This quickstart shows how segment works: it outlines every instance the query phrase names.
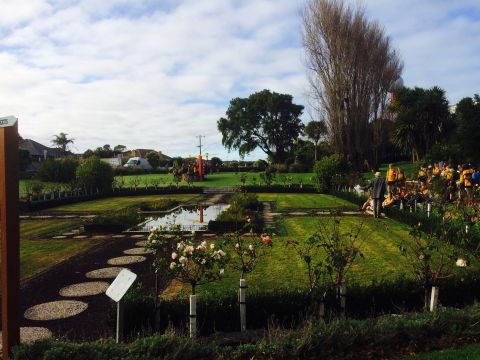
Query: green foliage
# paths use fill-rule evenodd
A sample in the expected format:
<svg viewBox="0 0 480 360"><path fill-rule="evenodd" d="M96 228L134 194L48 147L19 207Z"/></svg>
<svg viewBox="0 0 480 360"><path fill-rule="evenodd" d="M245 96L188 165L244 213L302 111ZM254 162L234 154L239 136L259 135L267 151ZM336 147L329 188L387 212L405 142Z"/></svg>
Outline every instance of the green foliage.
<svg viewBox="0 0 480 360"><path fill-rule="evenodd" d="M140 204L139 208L143 211L164 211L169 210L179 205L180 204L178 200L166 198L162 198L154 202L148 203L144 203Z"/></svg>
<svg viewBox="0 0 480 360"><path fill-rule="evenodd" d="M463 161L471 161L478 162L480 158L478 149L480 137L480 123L478 120L480 117L480 97L476 95L472 98L468 97L463 99L457 104L455 112L455 118L457 125L457 130L455 135L452 140L452 144L458 144Z"/></svg>
<svg viewBox="0 0 480 360"><path fill-rule="evenodd" d="M158 168L160 164L160 157L159 153L155 151L152 151L146 154L146 158L151 166L152 166L153 171L154 170Z"/></svg>
<svg viewBox="0 0 480 360"><path fill-rule="evenodd" d="M91 223L97 226L112 227L117 227L127 229L140 223L142 218L135 207L131 207L125 209L103 213L97 216L93 219Z"/></svg>
<svg viewBox="0 0 480 360"><path fill-rule="evenodd" d="M323 193L331 190L335 182L335 176L338 175L344 178L347 177L350 171L350 164L340 155L334 154L336 155L327 156L316 162L314 166L315 181L315 185L318 191Z"/></svg>
<svg viewBox="0 0 480 360"><path fill-rule="evenodd" d="M283 163L286 159L289 150L302 131L303 126L300 118L304 107L293 103L291 95L275 93L268 90L264 90L253 94L246 98L235 98L230 101L230 105L226 113L227 117L220 119L217 123L218 129L222 134L222 144L228 149L238 149L241 156L251 153L258 147L272 159L274 163Z"/></svg>
<svg viewBox="0 0 480 360"><path fill-rule="evenodd" d="M98 157L94 156L87 159L78 167L76 171L76 175L77 181L79 186L86 189L97 189L97 188L101 191L107 191L111 190L114 177L114 173L112 167L108 164L102 161Z"/></svg>
<svg viewBox="0 0 480 360"><path fill-rule="evenodd" d="M67 136L68 134L61 132L60 134L56 135L54 135L54 139L52 141L53 144L55 145L64 152L65 154L68 149L68 145L74 142L74 139L70 138L70 140Z"/></svg>
<svg viewBox="0 0 480 360"><path fill-rule="evenodd" d="M70 183L75 181L76 175L76 171L79 165L78 160L74 157L65 157L67 158L55 159L49 158L44 161L40 166L37 172L36 176L40 181L49 182L55 182Z"/></svg>
<svg viewBox="0 0 480 360"><path fill-rule="evenodd" d="M425 89L416 87L412 89L404 87L398 90L395 95L394 101L391 107L396 113L392 135L392 140L395 145L405 153L411 153L413 160L418 160L431 150L434 145L439 143L448 138L452 130L454 125L448 109L448 102L444 90L436 86L429 89Z"/></svg>
<svg viewBox="0 0 480 360"><path fill-rule="evenodd" d="M254 168L260 170L260 171L264 171L268 166L268 162L264 160L260 159L256 161L255 161L253 165Z"/></svg>
<svg viewBox="0 0 480 360"><path fill-rule="evenodd" d="M20 171L25 171L32 162L29 151L27 150L19 149L19 159Z"/></svg>
<svg viewBox="0 0 480 360"><path fill-rule="evenodd" d="M210 159L212 168L215 169L222 167L223 163L223 161L218 157L213 157Z"/></svg>

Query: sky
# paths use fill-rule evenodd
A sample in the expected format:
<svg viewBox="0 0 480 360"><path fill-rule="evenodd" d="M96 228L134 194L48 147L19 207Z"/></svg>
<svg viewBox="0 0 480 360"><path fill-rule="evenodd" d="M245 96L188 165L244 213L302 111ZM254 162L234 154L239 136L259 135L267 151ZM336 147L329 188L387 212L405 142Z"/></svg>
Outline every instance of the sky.
<svg viewBox="0 0 480 360"><path fill-rule="evenodd" d="M230 160L240 158L235 150L229 153L223 147L216 123L225 113L232 98L248 96L264 89L293 95L295 104L308 105L308 88L302 44L300 12L306 0L5 0L0 0L0 115L18 116L20 135L50 146L54 134L64 132L74 139L73 152L80 152L106 144L122 144L130 148L152 148L172 156L185 156L197 154L198 135L203 135L203 152ZM445 89L451 105L480 91L480 0L346 0L350 3L365 5L368 16L381 24L405 63L403 78L406 86L430 87L436 85ZM248 156L247 160L264 157L263 153L257 151ZM311 120L307 110L302 117L304 122Z"/></svg>

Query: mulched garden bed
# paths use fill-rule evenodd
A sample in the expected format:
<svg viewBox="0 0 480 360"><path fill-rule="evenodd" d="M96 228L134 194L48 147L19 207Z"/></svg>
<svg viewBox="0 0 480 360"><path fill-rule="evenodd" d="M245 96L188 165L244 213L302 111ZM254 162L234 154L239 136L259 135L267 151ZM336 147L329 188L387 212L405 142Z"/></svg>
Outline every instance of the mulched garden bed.
<svg viewBox="0 0 480 360"><path fill-rule="evenodd" d="M112 258L123 256L125 250L135 248L139 239L127 237L122 239L110 237L110 240L106 240L103 244L53 267L49 270L23 284L20 295L20 326L37 326L49 328L55 337L61 337L73 340L90 340L114 336L114 323L111 318L114 302L104 294L90 296L72 297L63 297L58 293L64 287L79 283L99 280L86 278L86 273L109 266L106 262ZM88 309L75 316L58 320L40 321L27 320L24 316L25 311L32 306L59 300L78 300L88 304ZM147 261L131 264L124 266L138 275L136 282L140 282L148 288L154 287L154 274L151 267L152 261L152 254L146 254ZM165 287L165 279L161 279L160 285ZM114 279L105 279L110 283Z"/></svg>

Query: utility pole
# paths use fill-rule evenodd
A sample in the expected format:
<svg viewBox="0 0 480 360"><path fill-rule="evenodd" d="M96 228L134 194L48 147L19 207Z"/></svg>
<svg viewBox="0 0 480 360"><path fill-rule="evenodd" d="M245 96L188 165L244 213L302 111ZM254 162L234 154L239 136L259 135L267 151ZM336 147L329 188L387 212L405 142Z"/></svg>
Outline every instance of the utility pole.
<svg viewBox="0 0 480 360"><path fill-rule="evenodd" d="M202 135L198 135L197 137L199 140L199 145L196 147L199 147L199 154L202 155L202 138L204 138L206 137Z"/></svg>
<svg viewBox="0 0 480 360"><path fill-rule="evenodd" d="M198 176L200 181L203 181L203 171L202 152L202 137L204 138L206 137L202 135L198 135L199 143L200 144L196 147L199 147L198 166Z"/></svg>

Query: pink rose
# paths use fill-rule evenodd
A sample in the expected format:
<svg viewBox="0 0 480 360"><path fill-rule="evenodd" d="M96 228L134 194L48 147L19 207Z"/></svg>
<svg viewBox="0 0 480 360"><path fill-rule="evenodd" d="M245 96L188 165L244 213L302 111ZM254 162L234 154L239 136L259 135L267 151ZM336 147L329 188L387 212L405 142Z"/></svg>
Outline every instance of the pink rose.
<svg viewBox="0 0 480 360"><path fill-rule="evenodd" d="M173 252L171 255L171 257L174 261L177 257L177 253Z"/></svg>
<svg viewBox="0 0 480 360"><path fill-rule="evenodd" d="M271 244L271 240L269 236L270 235L265 235L267 234L261 236L263 237L261 238L264 245L269 245Z"/></svg>

